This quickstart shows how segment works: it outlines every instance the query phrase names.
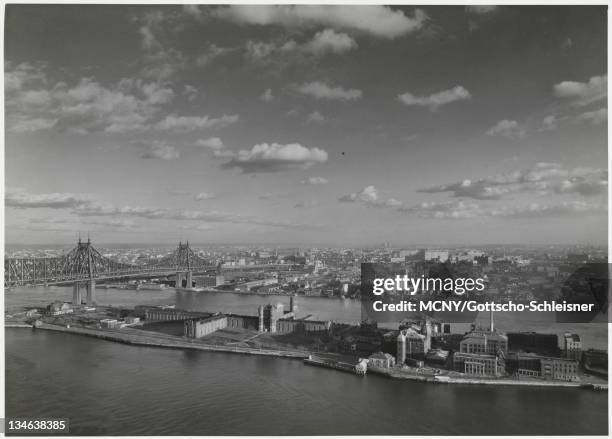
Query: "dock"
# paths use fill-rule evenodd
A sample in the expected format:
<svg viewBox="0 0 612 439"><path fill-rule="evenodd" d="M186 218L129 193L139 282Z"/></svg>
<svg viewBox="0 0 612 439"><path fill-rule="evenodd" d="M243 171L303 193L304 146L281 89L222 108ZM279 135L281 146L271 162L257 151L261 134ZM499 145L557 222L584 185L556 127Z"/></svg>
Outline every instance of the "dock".
<svg viewBox="0 0 612 439"><path fill-rule="evenodd" d="M341 371L348 372L355 374L359 374L356 368L356 364L352 364L346 362L320 358L311 355L303 360L305 364L322 367L329 368Z"/></svg>

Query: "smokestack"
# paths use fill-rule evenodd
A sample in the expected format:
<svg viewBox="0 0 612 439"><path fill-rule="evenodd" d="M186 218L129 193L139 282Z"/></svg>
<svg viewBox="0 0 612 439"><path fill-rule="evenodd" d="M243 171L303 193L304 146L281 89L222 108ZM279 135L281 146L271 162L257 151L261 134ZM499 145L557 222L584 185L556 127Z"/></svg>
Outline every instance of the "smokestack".
<svg viewBox="0 0 612 439"><path fill-rule="evenodd" d="M494 323L493 310L491 310L490 313L490 331L493 332L494 330Z"/></svg>

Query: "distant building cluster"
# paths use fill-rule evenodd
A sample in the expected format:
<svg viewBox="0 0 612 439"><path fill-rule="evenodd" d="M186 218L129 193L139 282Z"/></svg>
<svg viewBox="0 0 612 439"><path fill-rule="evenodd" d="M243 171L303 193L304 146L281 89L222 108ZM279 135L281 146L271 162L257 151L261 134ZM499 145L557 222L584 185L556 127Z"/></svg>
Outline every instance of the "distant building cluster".
<svg viewBox="0 0 612 439"><path fill-rule="evenodd" d="M282 304L259 306L257 316L245 316L233 314L222 314L196 318L182 313L178 314L184 321L184 335L191 338L200 338L225 328L236 328L256 330L260 332L279 333L291 333L295 332L306 333L329 333L332 325L330 321L319 321L296 318L297 307L295 297L291 296L289 310L285 311Z"/></svg>
<svg viewBox="0 0 612 439"><path fill-rule="evenodd" d="M395 346L390 341L389 333L384 335L376 346L376 326L362 323L362 338L369 330L371 346L362 348L376 351L364 360L371 367L410 366L423 371L426 363L434 367L443 367L472 377L496 378L509 376L549 380L578 381L581 359L586 364L587 358L603 372L607 364L606 351L594 351L588 355L582 352L582 345L578 334L566 333L563 338L564 342L563 349L559 348L557 335L531 332L516 332L507 334L500 332L494 327L493 314L491 312L489 327L479 328L472 324L442 322L427 318L423 321L407 322L402 323L395 339ZM393 361L385 359L394 352ZM356 352L360 350L356 344L353 350ZM355 341L360 336L358 331Z"/></svg>

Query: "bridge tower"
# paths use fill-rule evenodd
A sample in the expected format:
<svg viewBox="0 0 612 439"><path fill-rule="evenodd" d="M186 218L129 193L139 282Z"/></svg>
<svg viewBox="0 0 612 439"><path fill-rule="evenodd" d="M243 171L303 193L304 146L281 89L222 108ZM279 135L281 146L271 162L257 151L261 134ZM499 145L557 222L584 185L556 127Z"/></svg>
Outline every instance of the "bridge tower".
<svg viewBox="0 0 612 439"><path fill-rule="evenodd" d="M175 286L179 287L183 287L183 279L185 279L186 288L190 288L193 286L192 255L192 251L189 246L188 240L185 244L180 243L176 252L176 263L177 267L176 280Z"/></svg>
<svg viewBox="0 0 612 439"><path fill-rule="evenodd" d="M87 293L86 296L86 304L91 305L96 304L96 258L100 254L93 248L89 235L87 241L82 243L80 236L76 247L71 253L72 258L77 276L81 278L76 280L73 286L73 305L81 305L83 298L80 289L81 283L85 280Z"/></svg>

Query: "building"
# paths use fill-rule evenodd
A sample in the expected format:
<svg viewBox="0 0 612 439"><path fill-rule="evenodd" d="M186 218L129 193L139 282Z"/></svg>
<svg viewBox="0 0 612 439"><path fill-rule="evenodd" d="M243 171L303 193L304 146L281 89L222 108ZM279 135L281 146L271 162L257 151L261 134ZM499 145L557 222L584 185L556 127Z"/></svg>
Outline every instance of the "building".
<svg viewBox="0 0 612 439"><path fill-rule="evenodd" d="M562 358L554 358L540 358L541 368L541 377L550 380L573 381L579 381L578 374L578 361L574 359Z"/></svg>
<svg viewBox="0 0 612 439"><path fill-rule="evenodd" d="M48 314L54 316L60 315L69 314L73 313L73 307L68 303L61 302L59 301L55 301L48 306L47 309Z"/></svg>
<svg viewBox="0 0 612 439"><path fill-rule="evenodd" d="M390 368L395 366L395 359L391 354L381 352L377 352L373 354L368 358L370 365L381 368Z"/></svg>
<svg viewBox="0 0 612 439"><path fill-rule="evenodd" d="M557 355L559 352L558 338L557 334L550 334L530 332L507 333L508 341L508 351L519 351L530 352L549 355Z"/></svg>
<svg viewBox="0 0 612 439"><path fill-rule="evenodd" d="M505 374L503 358L496 355L481 353L476 353L456 352L453 357L453 365L455 370L471 375L478 376L500 376Z"/></svg>
<svg viewBox="0 0 612 439"><path fill-rule="evenodd" d="M274 305L270 304L263 307L263 330L269 332L275 333L277 330L277 321L285 316L283 304L278 303Z"/></svg>
<svg viewBox="0 0 612 439"><path fill-rule="evenodd" d="M278 279L274 278L267 278L265 279L255 280L246 282L238 286L238 290L242 292L248 292L259 287L267 286L271 285L278 284Z"/></svg>
<svg viewBox="0 0 612 439"><path fill-rule="evenodd" d="M534 353L526 353L522 352L518 353L514 352L508 354L505 359L505 364L506 372L511 375L526 376L539 377L541 374L541 357Z"/></svg>
<svg viewBox="0 0 612 439"><path fill-rule="evenodd" d="M225 284L225 279L223 275L217 274L216 275L198 276L194 277L196 287L217 287Z"/></svg>
<svg viewBox="0 0 612 439"><path fill-rule="evenodd" d="M440 349L430 349L426 355L426 359L428 363L434 363L442 365L446 364L449 355L449 351Z"/></svg>
<svg viewBox="0 0 612 439"><path fill-rule="evenodd" d="M119 326L118 320L114 319L103 319L101 320L100 321L100 326L103 328L111 329L116 328Z"/></svg>
<svg viewBox="0 0 612 439"><path fill-rule="evenodd" d="M422 359L430 348L430 339L425 335L418 333L412 327L401 331L397 338L397 364L403 364L407 358L417 358Z"/></svg>
<svg viewBox="0 0 612 439"><path fill-rule="evenodd" d="M582 359L585 370L589 371L589 372L607 376L608 374L608 353L604 350L589 349L583 352Z"/></svg>
<svg viewBox="0 0 612 439"><path fill-rule="evenodd" d="M396 351L397 363L402 366L405 362L407 353L406 350L406 337L404 333L404 331L400 331L400 332L397 337L397 346Z"/></svg>
<svg viewBox="0 0 612 439"><path fill-rule="evenodd" d="M227 328L242 329L259 330L259 320L260 320L258 316L250 316L231 314L227 314Z"/></svg>
<svg viewBox="0 0 612 439"><path fill-rule="evenodd" d="M191 338L200 338L217 331L218 330L226 328L228 323L227 317L223 315L217 315L211 317L199 319L185 320L184 325L184 336Z"/></svg>
<svg viewBox="0 0 612 439"><path fill-rule="evenodd" d="M463 335L473 330L474 330L474 324L470 322L440 322L434 325L434 329L437 335L455 334L459 334Z"/></svg>
<svg viewBox="0 0 612 439"><path fill-rule="evenodd" d="M424 259L425 261L429 261L443 263L448 261L449 257L449 252L447 251L431 250L426 250L425 252Z"/></svg>
<svg viewBox="0 0 612 439"><path fill-rule="evenodd" d="M176 321L204 317L208 317L210 313L192 312L178 309L146 306L136 306L134 309L134 313L139 317L144 318L148 321Z"/></svg>
<svg viewBox="0 0 612 439"><path fill-rule="evenodd" d="M276 327L276 332L281 333L290 333L294 332L305 333L320 333L327 334L331 329L332 321L320 321L297 319L289 318L291 319L283 319L277 320Z"/></svg>
<svg viewBox="0 0 612 439"><path fill-rule="evenodd" d="M564 345L565 357L571 359L580 360L582 353L582 347L581 340L578 334L566 332L564 335Z"/></svg>
<svg viewBox="0 0 612 439"><path fill-rule="evenodd" d="M508 349L508 340L506 336L500 333L482 330L475 330L467 334L466 334L460 343L460 353L469 353L484 354L497 355L500 351L507 355Z"/></svg>
<svg viewBox="0 0 612 439"><path fill-rule="evenodd" d="M366 359L360 359L358 363L355 366L355 371L357 375L365 375L367 371L367 365L368 363Z"/></svg>

